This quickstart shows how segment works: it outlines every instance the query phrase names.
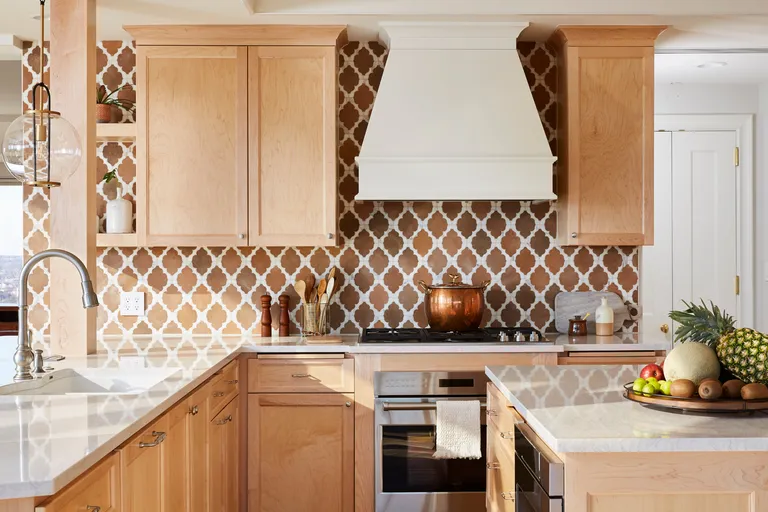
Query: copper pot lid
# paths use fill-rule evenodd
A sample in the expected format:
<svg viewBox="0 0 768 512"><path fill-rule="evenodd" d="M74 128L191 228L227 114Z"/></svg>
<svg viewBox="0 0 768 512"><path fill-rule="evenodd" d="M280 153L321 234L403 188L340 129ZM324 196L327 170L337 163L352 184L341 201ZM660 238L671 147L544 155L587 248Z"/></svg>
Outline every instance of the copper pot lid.
<svg viewBox="0 0 768 512"><path fill-rule="evenodd" d="M457 274L447 274L450 282L436 285L428 285L422 281L419 282L419 286L426 291L426 290L443 289L480 289L484 290L490 283L490 281L486 281L479 285L467 284L461 282L461 276Z"/></svg>

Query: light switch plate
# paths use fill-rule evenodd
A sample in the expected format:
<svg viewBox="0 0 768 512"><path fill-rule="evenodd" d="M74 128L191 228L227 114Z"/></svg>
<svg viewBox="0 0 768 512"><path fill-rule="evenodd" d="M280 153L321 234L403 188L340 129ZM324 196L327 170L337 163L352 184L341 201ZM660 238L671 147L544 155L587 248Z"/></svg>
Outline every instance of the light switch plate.
<svg viewBox="0 0 768 512"><path fill-rule="evenodd" d="M121 292L120 311L120 315L125 316L144 316L145 311L144 296L144 292Z"/></svg>

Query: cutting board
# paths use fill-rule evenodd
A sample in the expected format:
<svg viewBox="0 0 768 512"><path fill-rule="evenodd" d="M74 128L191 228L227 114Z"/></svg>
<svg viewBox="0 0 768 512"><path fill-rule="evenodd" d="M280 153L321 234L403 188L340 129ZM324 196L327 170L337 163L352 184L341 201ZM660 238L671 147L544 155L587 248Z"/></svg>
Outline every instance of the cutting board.
<svg viewBox="0 0 768 512"><path fill-rule="evenodd" d="M570 319L577 315L584 317L588 312L587 325L588 333L595 334L595 313L600 304L603 297L608 299L608 304L614 311L614 332L619 331L626 320L631 319L629 309L618 295L612 292L561 292L555 298L555 327L558 332L567 334Z"/></svg>

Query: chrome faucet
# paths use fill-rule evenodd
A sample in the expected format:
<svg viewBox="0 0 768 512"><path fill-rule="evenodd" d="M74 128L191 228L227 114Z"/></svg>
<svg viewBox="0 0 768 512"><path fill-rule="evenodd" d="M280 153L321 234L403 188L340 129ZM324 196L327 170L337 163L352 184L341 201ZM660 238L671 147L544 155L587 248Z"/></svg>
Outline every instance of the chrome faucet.
<svg viewBox="0 0 768 512"><path fill-rule="evenodd" d="M19 325L18 346L13 358L16 372L13 381L33 380L31 370L35 355L31 348L31 342L28 330L28 308L27 297L28 279L33 267L41 261L51 257L60 257L72 263L77 269L81 278L82 294L82 300L84 308L91 308L99 305L89 274L84 264L78 257L71 253L63 250L51 249L39 253L31 257L22 268L19 281L19 301L18 305Z"/></svg>

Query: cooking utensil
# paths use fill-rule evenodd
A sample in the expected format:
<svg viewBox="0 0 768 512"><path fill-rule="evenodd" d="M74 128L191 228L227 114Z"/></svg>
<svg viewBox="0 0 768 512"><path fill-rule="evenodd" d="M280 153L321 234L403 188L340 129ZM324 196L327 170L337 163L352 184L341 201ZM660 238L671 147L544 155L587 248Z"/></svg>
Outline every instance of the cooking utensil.
<svg viewBox="0 0 768 512"><path fill-rule="evenodd" d="M328 296L328 301L331 298L336 290L336 281L335 277L330 277L328 281L326 289L326 293Z"/></svg>
<svg viewBox="0 0 768 512"><path fill-rule="evenodd" d="M307 283L303 280L299 280L294 283L294 288L298 295L301 301L306 302L306 293Z"/></svg>
<svg viewBox="0 0 768 512"><path fill-rule="evenodd" d="M420 280L418 284L425 294L425 310L427 319L431 328L443 331L462 331L476 329L480 326L484 312L484 292L491 281L487 281L479 285L469 285L462 283L459 274L447 274L451 282L440 285L429 285Z"/></svg>
<svg viewBox="0 0 768 512"><path fill-rule="evenodd" d="M307 288L306 287L306 292L305 299L308 304L313 301L315 290L314 291L315 283L315 279L314 275L310 275L305 279Z"/></svg>
<svg viewBox="0 0 768 512"><path fill-rule="evenodd" d="M317 302L320 302L321 297L325 294L327 287L327 282L325 278L322 278L319 282L317 288L317 293L315 298Z"/></svg>

